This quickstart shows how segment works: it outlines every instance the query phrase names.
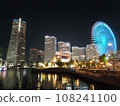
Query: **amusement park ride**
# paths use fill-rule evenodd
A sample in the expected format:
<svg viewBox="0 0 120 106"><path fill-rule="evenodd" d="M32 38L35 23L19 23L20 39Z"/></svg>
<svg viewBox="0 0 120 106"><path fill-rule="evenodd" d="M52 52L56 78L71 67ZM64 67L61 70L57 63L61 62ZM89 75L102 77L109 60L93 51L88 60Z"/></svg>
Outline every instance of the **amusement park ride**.
<svg viewBox="0 0 120 106"><path fill-rule="evenodd" d="M117 49L117 45L116 41L115 36L111 29L107 24L102 21L98 21L92 26L91 35L91 39L92 43L97 44L95 45L98 52L100 56L107 53L109 51L116 51Z"/></svg>
<svg viewBox="0 0 120 106"><path fill-rule="evenodd" d="M0 71L3 70L7 70L7 65L6 61L5 61L2 59L0 59Z"/></svg>

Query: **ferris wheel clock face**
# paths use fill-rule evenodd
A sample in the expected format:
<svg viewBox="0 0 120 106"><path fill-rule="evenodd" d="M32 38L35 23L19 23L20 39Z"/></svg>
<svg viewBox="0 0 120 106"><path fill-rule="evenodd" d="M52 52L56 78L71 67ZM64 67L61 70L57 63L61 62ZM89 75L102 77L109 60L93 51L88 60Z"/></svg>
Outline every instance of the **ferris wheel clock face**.
<svg viewBox="0 0 120 106"><path fill-rule="evenodd" d="M108 25L102 21L99 21L95 23L92 28L91 33L91 37L92 43L96 44L96 48L100 56L101 55L107 53L109 51L113 51L117 50L117 46L116 41L114 34Z"/></svg>

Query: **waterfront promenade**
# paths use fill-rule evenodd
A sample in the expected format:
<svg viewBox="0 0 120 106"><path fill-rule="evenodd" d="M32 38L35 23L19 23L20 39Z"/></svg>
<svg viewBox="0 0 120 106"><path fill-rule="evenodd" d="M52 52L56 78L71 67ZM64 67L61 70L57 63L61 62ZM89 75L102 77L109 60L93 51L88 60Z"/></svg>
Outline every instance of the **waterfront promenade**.
<svg viewBox="0 0 120 106"><path fill-rule="evenodd" d="M32 69L32 72L40 72L55 73L67 73L79 76L79 77L94 81L99 83L106 84L113 86L119 89L120 89L120 71L110 71L103 69L105 70L101 69L76 69L60 68L47 68L45 69Z"/></svg>

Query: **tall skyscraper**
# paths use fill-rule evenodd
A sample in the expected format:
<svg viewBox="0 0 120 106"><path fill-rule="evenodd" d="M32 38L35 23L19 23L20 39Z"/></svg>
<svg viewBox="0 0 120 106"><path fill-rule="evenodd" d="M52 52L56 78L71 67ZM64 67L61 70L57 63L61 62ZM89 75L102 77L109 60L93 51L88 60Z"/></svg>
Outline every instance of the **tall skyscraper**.
<svg viewBox="0 0 120 106"><path fill-rule="evenodd" d="M10 40L7 53L6 60L7 64L13 66L20 64L20 63L25 61L25 45L26 31L26 23L24 20L23 22L21 18L17 19L17 20L15 19L13 20L12 29Z"/></svg>
<svg viewBox="0 0 120 106"><path fill-rule="evenodd" d="M76 60L80 61L85 60L85 47L72 46L72 60L76 59Z"/></svg>
<svg viewBox="0 0 120 106"><path fill-rule="evenodd" d="M58 51L70 51L70 43L68 42L59 41L58 44Z"/></svg>
<svg viewBox="0 0 120 106"><path fill-rule="evenodd" d="M45 40L44 51L44 62L51 62L52 59L56 52L56 37L54 36L45 36Z"/></svg>
<svg viewBox="0 0 120 106"><path fill-rule="evenodd" d="M34 49L30 49L29 57L29 61L33 63L35 62L36 64L38 60L38 49L32 48Z"/></svg>

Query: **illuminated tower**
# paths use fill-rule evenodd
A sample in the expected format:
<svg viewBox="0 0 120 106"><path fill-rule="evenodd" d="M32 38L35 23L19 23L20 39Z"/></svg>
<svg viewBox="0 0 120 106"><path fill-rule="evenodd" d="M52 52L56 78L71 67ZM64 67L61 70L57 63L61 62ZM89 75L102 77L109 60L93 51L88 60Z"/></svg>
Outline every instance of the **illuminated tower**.
<svg viewBox="0 0 120 106"><path fill-rule="evenodd" d="M10 40L8 49L6 59L8 65L11 66L19 65L20 63L25 61L25 44L26 30L26 23L27 22L23 21L22 20L20 17L17 21L16 19L13 20L12 29Z"/></svg>
<svg viewBox="0 0 120 106"><path fill-rule="evenodd" d="M44 62L51 62L52 59L56 52L56 37L54 36L45 36L45 40L44 53Z"/></svg>

